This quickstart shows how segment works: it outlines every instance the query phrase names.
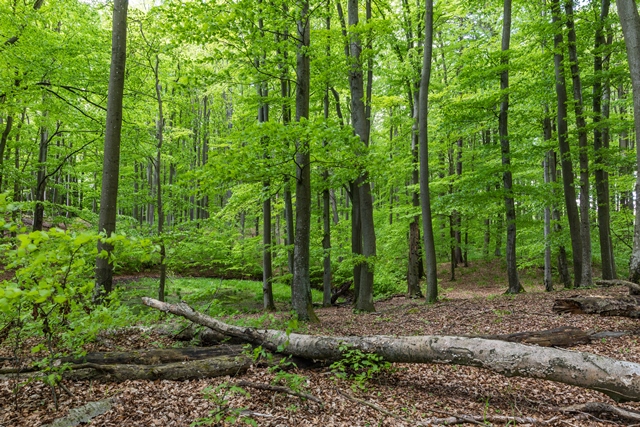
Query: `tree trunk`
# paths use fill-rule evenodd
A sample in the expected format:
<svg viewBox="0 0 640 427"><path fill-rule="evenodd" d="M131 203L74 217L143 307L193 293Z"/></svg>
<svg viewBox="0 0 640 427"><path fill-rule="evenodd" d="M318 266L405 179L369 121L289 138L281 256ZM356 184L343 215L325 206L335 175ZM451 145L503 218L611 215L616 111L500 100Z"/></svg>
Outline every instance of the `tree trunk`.
<svg viewBox="0 0 640 427"><path fill-rule="evenodd" d="M424 241L424 249L426 265L425 274L427 278L427 291L426 298L428 303L435 303L438 299L438 282L436 258L436 248L433 233L433 221L431 217L431 196L429 190L429 146L428 142L429 90L429 84L431 80L431 60L433 53L433 0L425 0L424 31L424 49L422 53L422 70L420 80L420 90L418 112L420 118L418 132L420 139L420 204L422 212L422 237Z"/></svg>
<svg viewBox="0 0 640 427"><path fill-rule="evenodd" d="M356 182L350 182L349 193L351 197L351 209L352 213L351 218L351 248L353 257L358 257L362 255L362 232L360 210L360 197L358 189L357 179ZM354 291L354 299L353 304L356 306L360 290L362 264L355 261L353 269Z"/></svg>
<svg viewBox="0 0 640 427"><path fill-rule="evenodd" d="M311 194L311 189L309 141L306 137L302 137L297 143L296 164L296 224L294 242L294 260L292 294L292 306L299 320L314 322L319 321L313 310L312 304L309 267L310 259ZM300 0L298 3L300 7L300 17L297 22L298 36L296 102L296 121L300 123L309 117L310 76L309 43L310 45L309 0Z"/></svg>
<svg viewBox="0 0 640 427"><path fill-rule="evenodd" d="M549 292L553 291L552 267L551 258L551 244L550 240L551 236L551 208L547 205L544 209L544 241L545 245L544 260L544 281L545 291ZM547 152L543 164L544 182L548 187L550 183L549 157L551 153Z"/></svg>
<svg viewBox="0 0 640 427"><path fill-rule="evenodd" d="M103 166L99 221L99 232L104 233L108 238L115 231L116 225L118 183L119 175L120 145L122 121L122 105L125 73L126 51L127 19L128 0L114 0L112 39L112 53L108 93ZM103 241L98 241L98 256L96 260L96 283L94 295L94 300L99 301L112 290L113 280L113 265L109 257L113 249L112 245Z"/></svg>
<svg viewBox="0 0 640 427"><path fill-rule="evenodd" d="M240 355L243 351L244 345L225 345L227 344L209 347L198 347L176 348L107 352L99 352L89 353L79 358L63 358L60 362L78 364L89 363L113 365L120 364L153 365L193 360L199 360L221 356L235 356Z"/></svg>
<svg viewBox="0 0 640 427"><path fill-rule="evenodd" d="M568 30L568 48L573 87L574 108L575 112L579 146L580 184L580 231L582 243L582 274L580 281L580 286L592 286L592 259L589 209L590 205L589 164L586 120L583 111L582 87L578 63L576 44L576 36L574 23L573 0L565 0L566 23Z"/></svg>
<svg viewBox="0 0 640 427"><path fill-rule="evenodd" d="M636 194L640 194L640 17L634 0L616 0L624 37L633 90L634 127L635 133L636 157L636 166L638 170L636 174L636 181L635 190ZM640 283L640 209L636 209L635 218L633 246L630 263L629 272L630 276L629 280L635 283Z"/></svg>
<svg viewBox="0 0 640 427"><path fill-rule="evenodd" d="M605 157L609 147L608 129L602 127L600 123L604 115L602 110L608 110L608 100L604 99L603 82L608 87L608 78L603 78L603 50L607 45L604 34L604 25L609 13L610 0L602 0L599 18L596 23L595 45L594 50L593 116L594 133L595 169L595 180L597 200L598 227L602 265L602 279L616 279L610 228L610 210L608 174L604 167Z"/></svg>
<svg viewBox="0 0 640 427"><path fill-rule="evenodd" d="M376 253L376 246L373 216L373 205L369 180L366 168L356 182L356 188L359 198L359 208L362 242L362 254L364 259L360 264L360 281L355 304L356 310L370 312L375 310L373 302L373 290L374 268L373 264ZM351 120L355 133L362 143L358 155L363 158L368 146L369 128L365 99L363 71L360 54L362 49L360 35L354 30L350 35L350 56L352 63L349 73L351 100ZM351 29L355 29L359 22L358 0L348 0L348 24Z"/></svg>
<svg viewBox="0 0 640 427"><path fill-rule="evenodd" d="M322 176L325 187L322 192L322 196L323 204L322 208L323 228L323 237L322 241L323 253L323 307L331 306L331 281L332 277L330 249L331 251L331 211L329 185L329 171L325 169ZM329 115L329 90L327 85L325 91L325 95L323 100L324 114L324 119L328 121ZM326 17L326 24L327 30L330 30L330 18ZM323 146L328 145L325 139Z"/></svg>
<svg viewBox="0 0 640 427"><path fill-rule="evenodd" d="M511 26L511 0L504 0L502 43L502 52L501 63L504 68L500 77L501 99L499 118L499 133L501 145L503 172L503 183L505 194L506 227L507 233L506 256L508 283L508 289L505 293L514 294L521 293L523 289L519 281L516 258L516 214L512 185L511 158L508 130L509 86L509 74L508 69Z"/></svg>
<svg viewBox="0 0 640 427"><path fill-rule="evenodd" d="M35 196L35 202L33 224L33 231L42 231L43 227L45 191L46 191L47 172L46 165L48 154L49 134L45 124L40 128L39 139L39 149L36 181Z"/></svg>
<svg viewBox="0 0 640 427"><path fill-rule="evenodd" d="M4 164L5 152L9 135L11 132L13 124L13 115L8 114L6 120L5 127L0 138L0 192L2 192L3 181L6 174L4 170Z"/></svg>
<svg viewBox="0 0 640 427"><path fill-rule="evenodd" d="M160 267L159 288L158 292L159 300L164 301L165 296L166 276L166 265L165 261L166 255L166 250L163 237L163 230L165 218L162 195L162 181L161 177L162 165L161 158L164 134L164 122L163 105L161 89L161 85L159 77L159 68L160 62L158 53L156 56L156 60L154 69L156 98L158 106L158 116L156 124L156 133L157 149L155 167L156 202L157 206L158 218L157 230L160 248Z"/></svg>
<svg viewBox="0 0 640 427"><path fill-rule="evenodd" d="M253 363L253 358L242 355L237 356L223 356L191 361L183 361L152 366L131 364L111 365L96 364L90 363L79 365L79 369L68 371L63 374L63 378L75 381L97 380L112 382L121 382L131 380L146 380L151 381L162 380L177 381L238 375L244 373Z"/></svg>
<svg viewBox="0 0 640 427"><path fill-rule="evenodd" d="M195 311L185 303L169 304L145 297L141 299L145 305L180 316L229 336L239 337L249 342L270 350L305 358L321 360L337 360L343 357L341 347L346 346L368 353L375 353L387 361L401 363L438 363L471 366L486 369L507 376L516 376L550 380L602 392L617 401L640 401L640 364L618 360L592 354L546 347L539 347L509 342L476 338L448 336L348 336L338 337L305 335L274 330L256 329L226 324L213 318Z"/></svg>
<svg viewBox="0 0 640 427"><path fill-rule="evenodd" d="M559 0L552 0L552 19L555 26L554 45L555 50L554 57L555 77L557 100L557 123L562 172L564 195L571 238L573 256L574 278L574 286L579 286L582 279L582 241L580 223L580 217L577 206L574 182L574 176L568 137L567 110L567 100L566 84L564 72L564 58L561 52L563 41Z"/></svg>
<svg viewBox="0 0 640 427"><path fill-rule="evenodd" d="M408 289L408 294L410 298L422 298L423 296L420 286L420 266L422 262L420 239L420 216L416 214L410 224L409 233L409 253L407 283ZM419 115L418 111L419 101L419 86L413 90L413 101L412 105L413 113L413 123L411 139L412 172L411 177L411 182L413 186L412 195L412 206L416 209L420 207L420 199L419 188L420 182L419 143Z"/></svg>

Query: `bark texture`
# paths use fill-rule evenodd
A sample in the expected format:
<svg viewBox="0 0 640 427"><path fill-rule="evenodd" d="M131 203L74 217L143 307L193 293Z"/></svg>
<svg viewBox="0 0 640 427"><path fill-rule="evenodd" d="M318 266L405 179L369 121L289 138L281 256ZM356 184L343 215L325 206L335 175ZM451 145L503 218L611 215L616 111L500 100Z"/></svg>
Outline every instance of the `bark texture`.
<svg viewBox="0 0 640 427"><path fill-rule="evenodd" d="M437 282L437 268L430 198L429 182L428 125L428 96L431 73L431 66L433 50L433 0L425 0L425 33L422 70L419 91L419 101L418 112L420 118L418 127L419 133L420 186L420 198L425 257L426 291L426 300L430 303L436 302L438 297Z"/></svg>
<svg viewBox="0 0 640 427"><path fill-rule="evenodd" d="M617 316L635 318L640 318L640 299L633 296L628 296L619 298L593 297L576 297L560 299L556 299L553 307L553 311L559 313L584 314L599 314L603 316Z"/></svg>
<svg viewBox="0 0 640 427"><path fill-rule="evenodd" d="M627 52L627 56L631 77L633 92L634 126L636 147L640 147L640 17L634 0L616 0L619 15L624 37ZM636 209L635 216L633 247L630 262L629 274L630 274L629 280L635 283L640 283L640 209ZM640 173L636 173L636 179L635 190L636 194L640 194ZM636 150L636 167L640 169L640 150Z"/></svg>
<svg viewBox="0 0 640 427"><path fill-rule="evenodd" d="M582 259L582 241L580 223L580 217L576 201L573 167L571 160L570 147L568 139L567 106L567 98L566 81L564 71L564 58L561 52L563 43L562 26L560 25L562 20L559 0L553 0L551 4L552 8L552 20L555 25L554 44L555 52L554 56L555 78L555 83L557 98L557 129L560 153L564 194L572 246L574 274L574 286L580 286L583 266Z"/></svg>
<svg viewBox="0 0 640 427"><path fill-rule="evenodd" d="M193 310L186 303L168 304L146 297L141 300L145 305L186 318L196 323L206 326L226 335L238 337L273 351L282 346L284 353L304 358L334 360L342 358L340 347L345 344L362 351L377 354L389 362L408 363L438 363L464 365L486 369L507 376L515 376L544 379L599 391L618 401L640 401L640 364L622 361L593 354L486 339L449 336L358 336L338 337L305 335L273 330L256 329L230 325Z"/></svg>
<svg viewBox="0 0 640 427"><path fill-rule="evenodd" d="M309 142L308 137L302 136L297 144L296 163L296 212L294 246L292 304L299 320L314 322L319 322L312 306L309 268L310 256L311 196L311 188ZM309 4L308 0L299 1L300 9L300 18L297 23L297 28L299 41L297 57L296 112L296 119L298 123L305 122L309 115L310 79L310 60L308 50L310 42Z"/></svg>
<svg viewBox="0 0 640 427"><path fill-rule="evenodd" d="M99 232L103 232L109 237L116 229L117 199L119 176L120 148L122 121L122 105L125 75L128 0L115 0L113 12L112 41L112 53L108 93L103 166L99 221ZM112 245L101 241L97 244L99 255L96 260L96 282L94 296L94 300L100 301L104 293L111 292L113 284L113 265L108 256L101 256L103 250L109 255L113 249Z"/></svg>
<svg viewBox="0 0 640 427"><path fill-rule="evenodd" d="M502 43L502 54L501 63L504 68L500 77L500 86L502 94L499 117L499 133L501 144L501 150L503 170L503 180L507 235L506 256L508 283L507 293L512 294L521 293L523 289L519 281L516 258L516 216L515 203L512 189L513 185L512 181L510 144L508 132L509 86L509 72L508 68L511 26L511 0L504 0Z"/></svg>

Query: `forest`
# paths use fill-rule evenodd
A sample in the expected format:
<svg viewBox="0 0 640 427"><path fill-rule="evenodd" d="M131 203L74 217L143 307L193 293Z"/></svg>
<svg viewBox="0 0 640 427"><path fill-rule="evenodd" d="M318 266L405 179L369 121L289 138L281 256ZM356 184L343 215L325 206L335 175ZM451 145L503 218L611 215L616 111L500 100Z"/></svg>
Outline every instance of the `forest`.
<svg viewBox="0 0 640 427"><path fill-rule="evenodd" d="M637 320L640 316L640 66L640 16L634 0L545 0L521 2L486 0L168 0L149 3L144 0L0 0L0 425L229 425L318 425L559 424L600 425L640 422L640 365ZM408 403L397 396L408 383L414 394ZM426 411L417 402L442 397ZM77 421L60 418L80 407ZM175 406L169 394L194 403ZM142 392L151 403L140 409Z"/></svg>

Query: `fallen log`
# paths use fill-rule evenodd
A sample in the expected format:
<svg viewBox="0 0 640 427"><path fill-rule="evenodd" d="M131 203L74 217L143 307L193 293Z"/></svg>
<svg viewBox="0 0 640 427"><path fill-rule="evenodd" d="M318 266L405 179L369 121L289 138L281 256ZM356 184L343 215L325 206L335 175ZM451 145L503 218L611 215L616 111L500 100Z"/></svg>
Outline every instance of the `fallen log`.
<svg viewBox="0 0 640 427"><path fill-rule="evenodd" d="M478 338L492 339L511 342L516 342L524 344L531 344L546 347L571 347L580 344L586 344L592 341L592 336L587 332L575 327L565 326L562 327L540 331L520 332L512 334L494 335L483 335Z"/></svg>
<svg viewBox="0 0 640 427"><path fill-rule="evenodd" d="M340 347L346 345L364 352L377 354L389 362L410 363L436 363L464 365L482 368L507 376L517 376L549 380L602 392L617 401L640 401L640 364L622 361L593 354L486 339L449 336L353 336L343 337L315 336L292 333L287 335L284 331L249 328L231 325L195 311L185 303L170 304L146 297L141 299L145 305L183 317L227 335L241 338L253 344L260 345L269 350L311 359L339 360L342 355Z"/></svg>
<svg viewBox="0 0 640 427"><path fill-rule="evenodd" d="M556 299L552 308L553 312L560 313L583 314L598 314L604 316L617 316L635 318L640 318L640 298L632 296L626 296L618 298L611 298L596 296L575 296L575 297Z"/></svg>
<svg viewBox="0 0 640 427"><path fill-rule="evenodd" d="M608 280L596 280L596 285L603 286L624 286L628 287L631 295L640 295L640 285L626 280L614 279Z"/></svg>
<svg viewBox="0 0 640 427"><path fill-rule="evenodd" d="M83 357L78 358L68 357L58 359L55 363L69 363L73 365L84 365L88 363L94 364L111 365L119 365L123 364L136 365L155 365L193 360L199 360L221 356L234 356L239 355L244 351L244 346L240 345L222 345L213 347L198 347L163 349L136 350L125 352L98 352L88 353ZM16 374L39 371L42 368L35 364L30 366L6 368L0 370L0 375L9 374ZM78 366L72 366L71 369L79 369Z"/></svg>
<svg viewBox="0 0 640 427"><path fill-rule="evenodd" d="M76 358L62 358L60 362L66 362L76 364L88 363L101 364L122 364L153 365L184 361L205 359L224 355L228 356L241 354L243 350L243 345L222 345L211 347L193 347L162 349L137 350L125 352L99 352L87 353L84 357Z"/></svg>
<svg viewBox="0 0 640 427"><path fill-rule="evenodd" d="M229 375L234 376L245 372L253 362L253 358L244 355L236 356L221 356L186 362L177 362L158 365L144 365L122 364L109 365L93 363L86 363L72 366L70 370L63 372L63 378L74 381L97 380L108 382L122 382L128 380L169 380L178 381L195 379L210 378ZM38 378L42 375L39 371L29 373L21 373L19 378ZM0 380L8 380L17 378L15 374L0 375Z"/></svg>

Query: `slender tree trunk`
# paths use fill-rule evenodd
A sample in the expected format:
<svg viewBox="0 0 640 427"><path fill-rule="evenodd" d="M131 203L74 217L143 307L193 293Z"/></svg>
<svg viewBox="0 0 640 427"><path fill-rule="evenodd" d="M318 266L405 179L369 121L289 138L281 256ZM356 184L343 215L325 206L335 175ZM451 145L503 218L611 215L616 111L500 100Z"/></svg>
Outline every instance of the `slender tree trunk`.
<svg viewBox="0 0 640 427"><path fill-rule="evenodd" d="M43 227L44 208L47 174L46 164L48 155L49 135L46 125L40 127L39 140L39 146L38 163L36 179L35 202L33 224L33 231L42 231Z"/></svg>
<svg viewBox="0 0 640 427"><path fill-rule="evenodd" d="M322 205L323 219L323 238L322 242L323 250L323 306L327 307L331 305L331 281L332 277L331 262L331 212L329 182L329 171L325 168L323 172L323 176L324 188L322 192L323 206ZM329 85L327 83L323 100L323 110L325 122L329 120L329 109L330 105L329 92ZM326 30L330 32L331 26L331 21L330 16L326 16ZM330 58L330 44L327 44L326 51L327 58ZM327 147L327 141L325 139L322 146Z"/></svg>
<svg viewBox="0 0 640 427"><path fill-rule="evenodd" d="M593 103L594 140L595 162L595 179L597 199L598 226L600 245L600 251L602 263L602 279L615 279L616 277L610 229L610 208L608 174L604 167L606 153L609 147L608 129L602 127L600 123L604 115L603 110L606 109L608 115L609 101L604 98L603 81L607 87L606 94L610 93L608 89L609 84L608 79L603 79L603 50L607 45L604 33L604 25L609 13L610 0L601 0L600 16L596 23L594 66Z"/></svg>
<svg viewBox="0 0 640 427"><path fill-rule="evenodd" d="M505 194L505 203L507 236L506 255L508 282L508 294L516 294L523 291L518 275L516 257L516 216L515 205L512 187L511 156L508 130L509 86L509 73L508 69L511 26L511 0L504 0L502 43L502 53L501 62L503 69L500 78L500 85L502 94L499 117L499 130L501 145L503 172L503 183Z"/></svg>
<svg viewBox="0 0 640 427"><path fill-rule="evenodd" d="M107 115L105 133L104 154L99 222L99 231L109 237L114 233L116 226L117 200L122 119L122 104L125 74L127 23L128 0L114 0L112 36L112 54L107 105ZM98 251L99 255L96 260L96 284L94 296L94 301L100 301L105 293L111 292L112 288L113 266L109 257L113 249L113 245L101 240L98 244Z"/></svg>
<svg viewBox="0 0 640 427"><path fill-rule="evenodd" d="M263 183L263 190L266 195L263 205L263 284L263 308L268 311L275 311L276 307L274 301L272 284L273 276L272 249L272 208L270 192L270 180L266 179ZM265 123L269 121L268 87L266 82L259 82L257 88L259 100L258 115L258 123ZM266 60L266 53L263 51L260 58L256 60L256 68L260 69ZM264 35L264 23L263 18L261 15L258 20L258 27L263 37ZM265 137L263 143L268 147L269 140ZM264 157L269 158L268 154L265 150ZM262 0L257 3L262 7ZM262 9L259 14L263 14Z"/></svg>
<svg viewBox="0 0 640 427"><path fill-rule="evenodd" d="M624 36L632 84L633 92L634 126L635 134L636 156L636 163L638 170L636 174L636 182L635 189L636 195L640 194L640 77L640 17L634 0L616 0L616 2ZM635 214L634 236L629 271L629 280L635 283L640 283L640 208L637 208Z"/></svg>
<svg viewBox="0 0 640 427"><path fill-rule="evenodd" d="M0 192L2 192L2 187L4 179L6 175L4 169L4 160L7 143L9 135L11 132L13 124L13 117L10 113L9 115L7 115L5 127L0 138Z"/></svg>
<svg viewBox="0 0 640 427"><path fill-rule="evenodd" d="M431 66L433 47L433 0L425 0L425 32L422 68L419 95L419 114L420 178L420 189L424 246L426 265L426 279L427 283L426 294L427 303L434 303L438 300L437 279L437 269L430 199L429 181L428 148L428 96L431 73Z"/></svg>
<svg viewBox="0 0 640 427"><path fill-rule="evenodd" d="M360 210L360 195L358 189L358 182L356 181L350 183L349 194L351 197L351 241L352 257L358 257L362 256L362 232ZM354 289L354 307L357 306L357 301L360 294L361 273L362 263L356 262L353 267Z"/></svg>
<svg viewBox="0 0 640 427"><path fill-rule="evenodd" d="M360 206L359 210L362 234L362 251L364 260L361 264L360 273L360 283L356 303L356 309L369 312L375 310L373 302L373 263L376 253L376 247L373 217L373 206L371 194L371 188L366 170L356 182ZM352 60L350 71L351 111L352 125L362 144L361 149L363 153L368 145L368 139L369 127L364 100L365 98L363 73L360 54L362 49L360 38L356 31L350 33L350 56ZM355 29L359 22L358 0L348 0L348 21L350 28Z"/></svg>
<svg viewBox="0 0 640 427"><path fill-rule="evenodd" d="M407 283L408 285L408 294L410 298L422 298L423 296L420 286L420 265L422 261L420 238L420 216L416 214L410 224L409 233L409 255ZM413 112L413 123L411 143L412 167L412 171L411 182L413 186L412 195L412 205L415 209L420 207L420 202L419 185L420 181L419 144L419 115L418 111L419 99L419 83L412 90L413 100L412 106Z"/></svg>
<svg viewBox="0 0 640 427"><path fill-rule="evenodd" d="M589 209L590 205L589 166L587 132L586 122L583 111L582 88L577 55L573 8L573 0L565 0L565 10L567 18L566 22L568 30L568 48L573 87L574 108L576 116L576 122L578 134L579 147L580 183L580 228L582 243L582 275L580 281L580 286L591 286L592 282L592 257Z"/></svg>
<svg viewBox="0 0 640 427"><path fill-rule="evenodd" d="M160 64L159 55L156 54L155 68L154 69L156 98L158 106L158 116L156 124L156 133L157 149L155 167L155 179L158 219L157 227L158 237L160 245L160 271L158 299L163 302L165 297L166 275L166 265L165 261L166 255L163 233L165 218L162 195L162 181L161 177L162 165L161 158L164 134L164 123L163 104L160 79L159 78L159 68Z"/></svg>
<svg viewBox="0 0 640 427"><path fill-rule="evenodd" d="M557 120L558 134L565 202L569 224L573 254L574 286L579 286L582 279L582 242L579 211L577 207L574 183L574 175L572 166L568 136L567 111L567 100L566 84L564 72L564 59L561 52L563 40L559 0L552 0L552 20L555 26L554 45L555 49L554 60L557 101Z"/></svg>
<svg viewBox="0 0 640 427"><path fill-rule="evenodd" d="M544 279L545 291L549 292L553 291L552 267L551 258L551 244L550 240L551 236L551 208L547 205L544 209L544 240L545 244L544 263ZM548 187L551 181L550 176L550 163L549 158L551 153L547 152L543 164L544 182Z"/></svg>
<svg viewBox="0 0 640 427"><path fill-rule="evenodd" d="M318 322L319 320L313 310L312 304L309 269L310 258L311 190L309 140L305 137L302 137L297 142L296 164L297 169L296 180L296 225L294 241L294 263L292 293L292 306L297 315L298 319L303 321ZM297 22L298 36L296 102L296 121L300 123L309 117L310 87L310 62L309 58L310 32L309 0L298 0L300 14Z"/></svg>
<svg viewBox="0 0 640 427"><path fill-rule="evenodd" d="M291 187L289 175L285 175L284 180L284 190L283 195L285 208L284 211L286 230L285 240L287 247L287 263L290 274L293 275L294 267L294 253L293 249L294 241L294 216ZM291 110L289 102L291 93L290 92L291 87L286 63L288 58L287 50L285 48L282 53L283 57L283 61L280 65L280 91L283 102L282 107L282 122L285 127L289 125L291 121ZM288 40L288 30L286 28L282 36L284 41ZM288 7L285 2L283 6L285 15L288 12Z"/></svg>

